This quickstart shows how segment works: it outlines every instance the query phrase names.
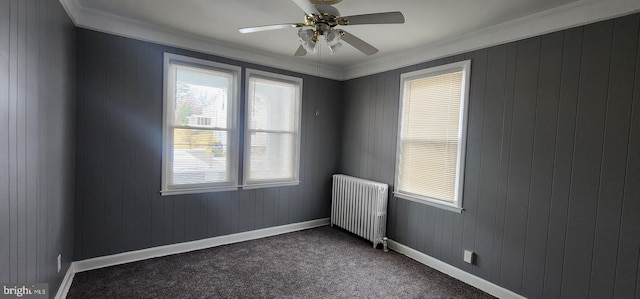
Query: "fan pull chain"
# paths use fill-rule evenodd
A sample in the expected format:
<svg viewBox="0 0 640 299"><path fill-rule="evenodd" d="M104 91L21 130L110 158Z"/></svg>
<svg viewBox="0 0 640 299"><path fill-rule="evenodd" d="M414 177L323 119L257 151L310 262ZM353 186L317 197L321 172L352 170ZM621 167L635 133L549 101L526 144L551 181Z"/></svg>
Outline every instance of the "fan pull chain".
<svg viewBox="0 0 640 299"><path fill-rule="evenodd" d="M320 67L321 57L322 47L318 47L317 60L316 71L317 75L316 84L316 92L315 111L315 115L317 118L320 114L319 108L318 107L318 103L320 99L320 91L319 87L320 83Z"/></svg>

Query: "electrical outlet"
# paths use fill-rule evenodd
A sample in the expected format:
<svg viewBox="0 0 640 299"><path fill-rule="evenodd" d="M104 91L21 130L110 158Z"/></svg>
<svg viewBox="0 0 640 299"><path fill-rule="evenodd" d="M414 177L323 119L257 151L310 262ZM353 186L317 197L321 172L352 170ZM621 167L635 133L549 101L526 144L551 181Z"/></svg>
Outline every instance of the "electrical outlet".
<svg viewBox="0 0 640 299"><path fill-rule="evenodd" d="M58 274L61 270L61 254L59 254L57 258L57 268Z"/></svg>
<svg viewBox="0 0 640 299"><path fill-rule="evenodd" d="M464 253L464 261L470 264L475 264L475 253L469 250L465 250Z"/></svg>

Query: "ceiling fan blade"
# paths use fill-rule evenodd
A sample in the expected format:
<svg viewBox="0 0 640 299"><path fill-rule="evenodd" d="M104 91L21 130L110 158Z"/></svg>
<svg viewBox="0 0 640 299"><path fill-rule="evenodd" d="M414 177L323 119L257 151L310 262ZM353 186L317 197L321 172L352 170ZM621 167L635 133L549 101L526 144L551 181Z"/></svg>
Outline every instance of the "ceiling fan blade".
<svg viewBox="0 0 640 299"><path fill-rule="evenodd" d="M304 24L300 23L290 23L288 24L280 24L268 25L252 27L241 28L239 29L240 33L251 33L263 31L272 30L291 28L295 28L304 26Z"/></svg>
<svg viewBox="0 0 640 299"><path fill-rule="evenodd" d="M350 25L373 24L401 24L405 22L405 19L402 13L398 11L394 12L377 13L369 14L357 15L341 17L339 19L340 25Z"/></svg>
<svg viewBox="0 0 640 299"><path fill-rule="evenodd" d="M378 52L379 50L366 42L355 36L343 30L340 30L343 34L341 39L351 45L365 54L369 56L374 54Z"/></svg>
<svg viewBox="0 0 640 299"><path fill-rule="evenodd" d="M307 53L306 49L301 45L300 45L294 55L295 56L305 56Z"/></svg>
<svg viewBox="0 0 640 299"><path fill-rule="evenodd" d="M317 9L312 3L307 0L292 0L295 4L299 6L308 16L314 15L318 15L321 16L320 12Z"/></svg>

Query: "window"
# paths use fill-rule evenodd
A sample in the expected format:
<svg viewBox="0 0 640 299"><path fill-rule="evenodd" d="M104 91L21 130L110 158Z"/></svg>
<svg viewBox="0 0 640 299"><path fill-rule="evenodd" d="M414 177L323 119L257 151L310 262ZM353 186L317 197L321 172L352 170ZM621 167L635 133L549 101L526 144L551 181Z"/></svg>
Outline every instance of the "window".
<svg viewBox="0 0 640 299"><path fill-rule="evenodd" d="M246 70L246 98L240 99L240 67L217 63L173 54L165 53L164 110L162 172L162 195L168 195L232 190L275 186L294 185L299 183L299 162L302 79L250 69ZM240 165L244 165L243 173L239 171ZM245 123L243 132L239 123ZM244 111L239 110L243 101ZM241 144L244 139L244 150Z"/></svg>
<svg viewBox="0 0 640 299"><path fill-rule="evenodd" d="M467 116L468 88L470 79L470 60L403 74L401 78L401 87L395 185L395 195L401 198L416 201L459 212L462 208L462 195Z"/></svg>
<svg viewBox="0 0 640 299"><path fill-rule="evenodd" d="M254 70L247 70L247 96L244 153L244 187L251 187L277 184L277 185L298 184L298 176L300 133L300 119L302 79Z"/></svg>
<svg viewBox="0 0 640 299"><path fill-rule="evenodd" d="M167 53L165 57L165 88L164 101L162 194L167 195L222 190L237 190L239 142L239 132L237 123L238 95L239 86L238 79L241 68Z"/></svg>

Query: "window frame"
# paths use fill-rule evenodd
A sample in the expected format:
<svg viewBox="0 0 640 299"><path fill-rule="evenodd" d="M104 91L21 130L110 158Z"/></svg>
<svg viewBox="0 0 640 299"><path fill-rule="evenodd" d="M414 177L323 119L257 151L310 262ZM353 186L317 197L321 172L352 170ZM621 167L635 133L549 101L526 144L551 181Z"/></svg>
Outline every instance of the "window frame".
<svg viewBox="0 0 640 299"><path fill-rule="evenodd" d="M443 209L460 213L463 211L463 196L467 133L470 80L471 74L471 60L457 62L405 73L401 74L400 81L400 89L398 119L398 126L396 150L395 175L394 181L395 185L394 196L404 199L429 205ZM458 136L458 140L459 144L456 159L457 163L456 172L456 178L454 190L454 202L452 203L439 199L423 195L406 192L399 190L402 159L403 128L404 104L407 82L414 80L452 73L460 71L463 73L460 104L460 114Z"/></svg>
<svg viewBox="0 0 640 299"><path fill-rule="evenodd" d="M299 185L300 181L300 163L301 153L300 149L301 139L301 131L303 82L303 78L289 76L270 72L247 68L245 72L245 103L244 124L243 135L244 133L242 188L245 189L252 189L268 187L275 187ZM296 113L294 122L295 126L294 137L293 156L294 160L292 164L293 170L293 176L291 180L280 180L276 179L272 180L249 180L250 162L250 154L251 148L250 140L252 132L263 132L270 133L269 130L254 130L250 129L250 118L248 113L250 84L252 77L293 84L296 86L296 106L295 111Z"/></svg>
<svg viewBox="0 0 640 299"><path fill-rule="evenodd" d="M164 53L163 80L163 121L162 136L163 140L162 153L162 183L160 192L162 196L171 195L237 190L239 188L238 181L238 169L240 146L239 141L240 129L239 125L240 97L240 79L242 68L238 66L226 64L170 53ZM177 126L173 125L174 120L169 120L169 114L174 112L174 104L171 100L175 95L175 84L171 84L170 80L174 74L168 73L173 65L179 65L183 66L228 73L233 77L228 93L229 101L229 116L227 132L228 136L228 148L229 178L228 182L191 184L169 184L172 176L173 158L173 144L174 140L173 129ZM198 130L200 126L194 126L193 130Z"/></svg>

